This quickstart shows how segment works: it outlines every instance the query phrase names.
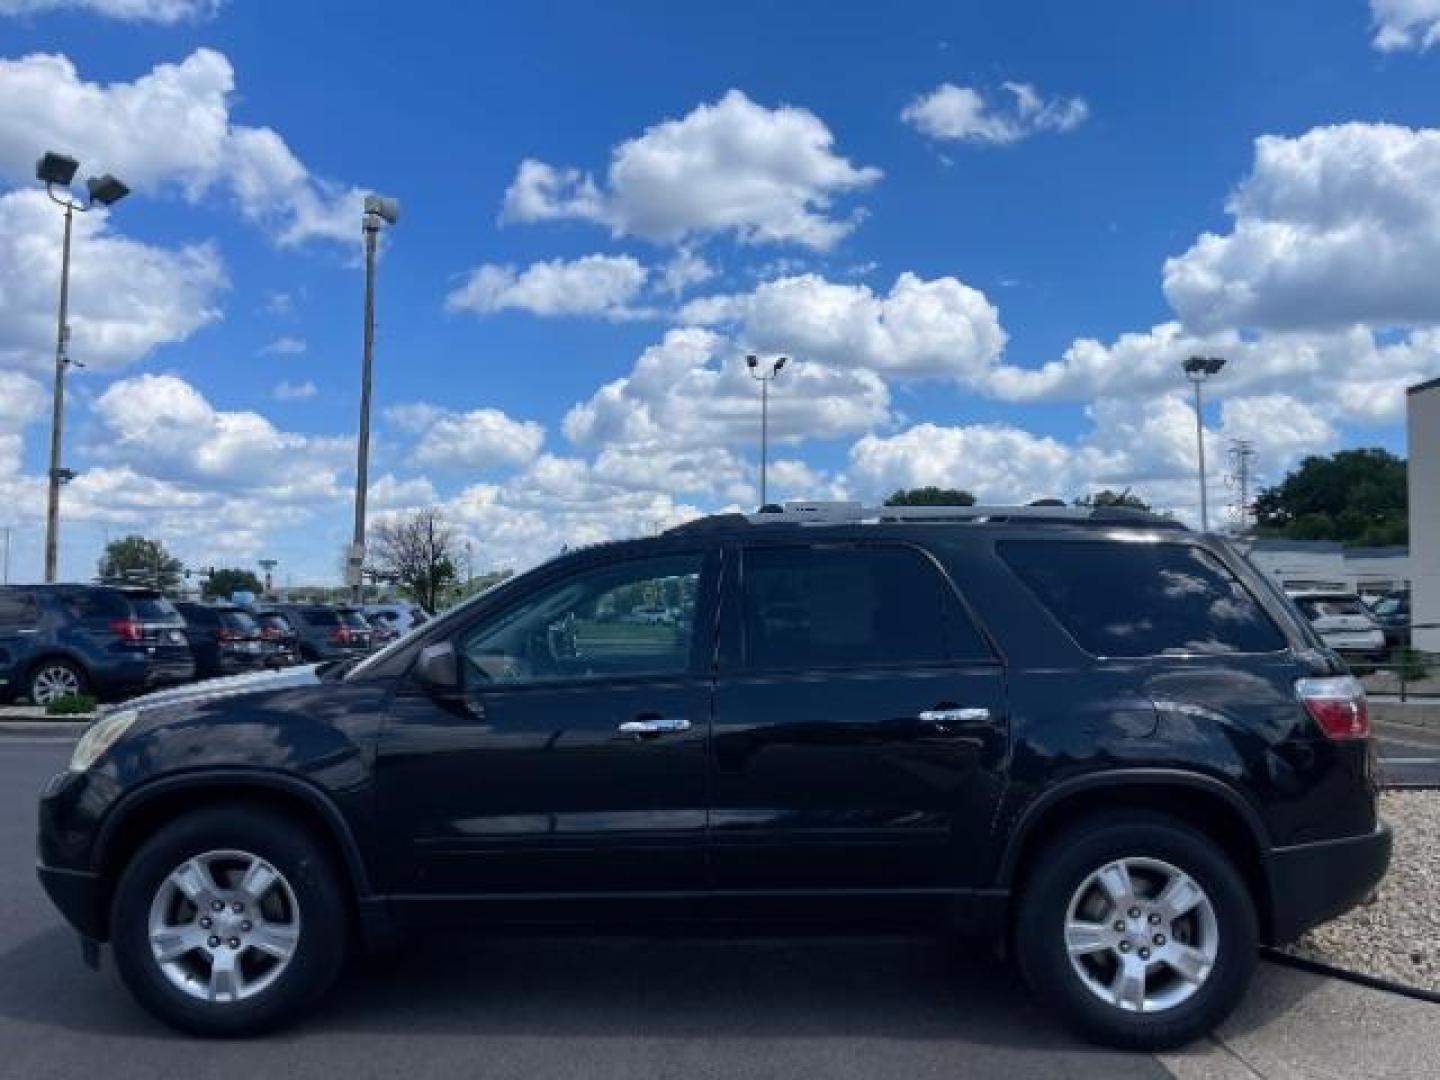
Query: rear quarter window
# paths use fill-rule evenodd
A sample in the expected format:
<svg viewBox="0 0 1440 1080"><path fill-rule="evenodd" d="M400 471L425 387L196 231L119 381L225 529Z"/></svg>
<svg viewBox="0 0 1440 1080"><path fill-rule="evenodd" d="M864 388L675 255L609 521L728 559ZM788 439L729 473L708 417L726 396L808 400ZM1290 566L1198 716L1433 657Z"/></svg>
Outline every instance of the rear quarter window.
<svg viewBox="0 0 1440 1080"><path fill-rule="evenodd" d="M1258 653L1281 651L1288 643L1263 608L1236 577L1210 553L1197 546L1176 543L1082 542L1042 540L1009 540L997 545L1002 559L1085 651L1100 657L1138 657L1162 655Z"/></svg>

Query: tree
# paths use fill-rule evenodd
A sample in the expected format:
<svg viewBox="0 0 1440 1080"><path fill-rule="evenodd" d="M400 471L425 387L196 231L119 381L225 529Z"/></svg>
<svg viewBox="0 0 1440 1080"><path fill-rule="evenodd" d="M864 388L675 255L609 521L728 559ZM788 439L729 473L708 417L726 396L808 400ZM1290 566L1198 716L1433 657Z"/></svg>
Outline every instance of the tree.
<svg viewBox="0 0 1440 1080"><path fill-rule="evenodd" d="M1278 485L1262 490L1255 501L1255 517L1258 535L1295 539L1339 541L1354 546L1378 546L1408 543L1407 462L1380 447L1343 450L1327 457L1309 456Z"/></svg>
<svg viewBox="0 0 1440 1080"><path fill-rule="evenodd" d="M133 534L108 543L98 565L98 577L108 583L148 585L169 593L178 588L183 565L179 560L170 555L159 541Z"/></svg>
<svg viewBox="0 0 1440 1080"><path fill-rule="evenodd" d="M202 591L204 597L214 599L227 599L237 592L248 592L258 595L264 592L263 584L256 574L249 570L236 568L221 568L213 571L203 584Z"/></svg>
<svg viewBox="0 0 1440 1080"><path fill-rule="evenodd" d="M382 521L373 527L370 549L371 572L376 579L391 582L430 612L440 608L440 597L459 580L456 565L458 550L456 534L439 511L432 508Z"/></svg>
<svg viewBox="0 0 1440 1080"><path fill-rule="evenodd" d="M1074 506L1093 509L1100 508L1119 507L1147 511L1152 510L1151 506L1133 492L1128 487L1118 493L1108 488L1084 495L1074 501Z"/></svg>
<svg viewBox="0 0 1440 1080"><path fill-rule="evenodd" d="M896 490L885 501L884 506L968 506L976 504L975 497L967 491L955 489L944 489L934 486Z"/></svg>

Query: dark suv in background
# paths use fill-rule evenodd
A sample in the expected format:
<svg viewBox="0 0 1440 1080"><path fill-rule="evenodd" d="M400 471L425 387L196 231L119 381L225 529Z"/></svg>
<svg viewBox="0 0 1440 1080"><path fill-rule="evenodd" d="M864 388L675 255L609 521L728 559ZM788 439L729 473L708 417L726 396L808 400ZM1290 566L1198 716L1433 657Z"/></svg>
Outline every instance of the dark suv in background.
<svg viewBox="0 0 1440 1080"><path fill-rule="evenodd" d="M352 658L370 651L372 630L359 609L318 604L287 603L274 606L295 630L297 647L301 659L310 662Z"/></svg>
<svg viewBox="0 0 1440 1080"><path fill-rule="evenodd" d="M46 704L59 698L81 694L110 698L193 677L194 663L184 636L184 624L172 605L155 590L60 584L0 587L0 696L27 696L34 704Z"/></svg>
<svg viewBox="0 0 1440 1080"><path fill-rule="evenodd" d="M1285 942L1366 897L1389 865L1391 834L1380 821L1364 691L1283 595L1224 541L1136 511L1051 508L881 508L822 503L698 521L658 536L570 552L454 608L365 660L256 676L251 686L173 690L107 713L90 728L40 801L40 876L52 898L89 944L108 940L125 983L159 1017L194 1032L237 1034L291 1021L333 982L352 939L381 943L408 928L608 924L642 928L697 921L940 928L1004 942L1036 995L1089 1038L1128 1047L1169 1047L1207 1032L1233 1008L1251 980L1258 944Z"/></svg>
<svg viewBox="0 0 1440 1080"><path fill-rule="evenodd" d="M265 658L260 627L250 613L243 608L228 604L209 604L181 601L174 605L184 621L186 637L194 657L197 677L208 678L242 673L262 668Z"/></svg>

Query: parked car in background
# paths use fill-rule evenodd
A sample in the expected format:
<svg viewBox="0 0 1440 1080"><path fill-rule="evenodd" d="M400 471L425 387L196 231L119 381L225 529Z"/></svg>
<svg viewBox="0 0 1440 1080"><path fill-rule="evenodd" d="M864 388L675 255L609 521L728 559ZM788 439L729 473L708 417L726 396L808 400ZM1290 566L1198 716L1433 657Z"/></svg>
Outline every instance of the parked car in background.
<svg viewBox="0 0 1440 1080"><path fill-rule="evenodd" d="M405 929L604 922L668 928L694 918L872 929L904 922L1004 942L1045 1010L1099 1041L1131 1048L1171 1047L1210 1032L1246 993L1261 943L1282 943L1362 902L1387 869L1392 835L1379 818L1365 692L1285 596L1223 540L1145 513L1071 508L849 508L706 518L659 536L573 551L472 599L361 662L272 673L218 694L203 685L139 700L98 720L40 798L39 874L52 899L87 940L109 940L118 972L142 1005L188 1031L236 1036L295 1020L340 974L351 941L386 942ZM678 623L624 627L603 616L637 594L679 595Z"/></svg>
<svg viewBox="0 0 1440 1080"><path fill-rule="evenodd" d="M237 674L258 669L263 666L264 653L259 625L246 609L230 604L211 605L180 600L175 606L185 621L185 633L195 660L197 678L209 678Z"/></svg>
<svg viewBox="0 0 1440 1080"><path fill-rule="evenodd" d="M1310 622L1324 643L1350 661L1382 662L1387 656L1386 637L1377 621L1357 594L1344 592L1311 590L1291 592L1290 597Z"/></svg>
<svg viewBox="0 0 1440 1080"><path fill-rule="evenodd" d="M62 697L86 694L108 699L191 678L195 668L180 616L164 597L154 590L68 585L0 586L0 696L26 696L34 703L43 705Z"/></svg>
<svg viewBox="0 0 1440 1080"><path fill-rule="evenodd" d="M401 601L393 602L367 603L360 605L367 617L379 617L392 624L397 633L402 635L428 620L430 616L424 609L415 604Z"/></svg>
<svg viewBox="0 0 1440 1080"><path fill-rule="evenodd" d="M1382 631L1387 645L1393 648L1409 648L1411 641L1410 623L1412 618L1409 594L1396 593L1379 597L1371 607L1371 615Z"/></svg>
<svg viewBox="0 0 1440 1080"><path fill-rule="evenodd" d="M262 652L265 666L273 668L284 667L297 663L299 659L297 634L284 614L276 609L261 606L249 608L259 628L262 644Z"/></svg>
<svg viewBox="0 0 1440 1080"><path fill-rule="evenodd" d="M400 632L394 621L379 613L365 613L362 609L362 615L366 620L372 631L372 648L379 648L383 647L400 636Z"/></svg>
<svg viewBox="0 0 1440 1080"><path fill-rule="evenodd" d="M351 658L368 652L371 645L371 630L357 609L344 609L322 604L284 603L276 606L295 630L300 659L306 663ZM357 620L363 624L363 629L354 625Z"/></svg>

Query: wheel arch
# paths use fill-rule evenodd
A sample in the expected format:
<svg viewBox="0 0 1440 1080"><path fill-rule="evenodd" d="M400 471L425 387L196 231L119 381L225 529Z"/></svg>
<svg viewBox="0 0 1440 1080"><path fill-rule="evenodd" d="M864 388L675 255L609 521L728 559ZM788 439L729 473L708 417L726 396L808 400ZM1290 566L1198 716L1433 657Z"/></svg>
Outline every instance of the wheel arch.
<svg viewBox="0 0 1440 1080"><path fill-rule="evenodd" d="M1252 895L1263 934L1268 940L1273 927L1273 908L1265 855L1270 846L1266 829L1255 809L1234 789L1212 777L1183 770L1135 769L1070 779L1048 790L1028 806L1011 832L998 869L999 884L1017 894L1036 855L1060 832L1089 815L1129 808L1170 816L1215 840L1239 870Z"/></svg>
<svg viewBox="0 0 1440 1080"><path fill-rule="evenodd" d="M327 848L344 874L353 906L364 921L371 893L369 875L349 823L330 798L314 784L291 774L258 770L209 770L153 780L126 794L106 816L91 852L91 868L99 877L101 894L99 907L108 926L108 914L118 877L131 856L158 828L184 814L217 805L240 803L278 811L300 822Z"/></svg>

